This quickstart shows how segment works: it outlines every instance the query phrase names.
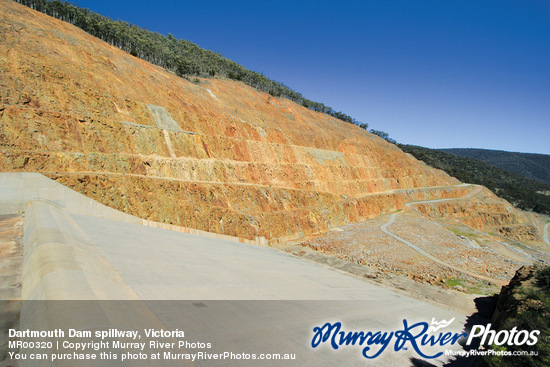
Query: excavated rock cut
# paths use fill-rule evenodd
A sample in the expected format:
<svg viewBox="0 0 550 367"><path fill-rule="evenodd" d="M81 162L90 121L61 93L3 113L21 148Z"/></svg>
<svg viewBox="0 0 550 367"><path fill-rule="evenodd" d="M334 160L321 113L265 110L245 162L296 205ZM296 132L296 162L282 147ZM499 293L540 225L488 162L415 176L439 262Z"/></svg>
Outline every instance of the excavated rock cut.
<svg viewBox="0 0 550 367"><path fill-rule="evenodd" d="M335 226L403 208L404 203L416 196L437 197L458 197L464 194L457 180L416 160L396 147L358 127L310 110L285 99L278 99L235 81L213 79L192 83L163 69L136 58L89 35L73 26L9 1L0 2L0 150L1 170L41 172L105 204L142 218L251 239L261 236L271 239L295 238L325 231ZM504 225L516 223L510 217Z"/></svg>

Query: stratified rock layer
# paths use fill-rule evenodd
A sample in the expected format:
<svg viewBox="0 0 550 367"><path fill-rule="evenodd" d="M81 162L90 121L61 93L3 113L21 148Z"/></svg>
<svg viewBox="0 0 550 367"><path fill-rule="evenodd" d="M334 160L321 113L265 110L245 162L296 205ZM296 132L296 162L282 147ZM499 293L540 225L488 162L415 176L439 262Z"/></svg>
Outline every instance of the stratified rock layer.
<svg viewBox="0 0 550 367"><path fill-rule="evenodd" d="M466 192L457 180L416 160L393 145L357 127L305 108L285 99L278 99L237 82L226 80L203 80L196 84L132 56L89 35L77 28L10 1L0 1L0 168L6 171L26 171L41 172L107 205L147 219L247 238L288 239L325 231L332 227L399 209L408 201L463 196ZM522 222L511 212L510 217L498 216L499 226ZM478 214L481 225L496 220Z"/></svg>

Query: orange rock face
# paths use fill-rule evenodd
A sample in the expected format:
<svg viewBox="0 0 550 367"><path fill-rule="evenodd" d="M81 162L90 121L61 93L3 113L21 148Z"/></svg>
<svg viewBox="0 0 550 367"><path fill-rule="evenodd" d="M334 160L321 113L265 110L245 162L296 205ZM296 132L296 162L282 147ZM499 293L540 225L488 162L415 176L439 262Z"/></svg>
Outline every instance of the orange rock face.
<svg viewBox="0 0 550 367"><path fill-rule="evenodd" d="M393 145L357 127L305 108L285 99L277 99L238 82L227 80L202 80L198 85L132 56L68 24L9 1L0 1L0 170L41 172L109 206L151 220L247 238L288 239L325 231L332 227L399 209L408 201L460 196L464 189L447 187L458 184L457 180L416 160Z"/></svg>

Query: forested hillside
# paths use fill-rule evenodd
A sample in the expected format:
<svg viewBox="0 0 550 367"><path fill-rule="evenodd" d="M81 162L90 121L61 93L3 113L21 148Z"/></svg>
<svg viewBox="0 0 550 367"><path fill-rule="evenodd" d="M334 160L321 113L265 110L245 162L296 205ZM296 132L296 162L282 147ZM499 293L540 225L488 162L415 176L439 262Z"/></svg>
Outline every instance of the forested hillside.
<svg viewBox="0 0 550 367"><path fill-rule="evenodd" d="M510 152L497 150L479 149L456 149L440 149L443 151L465 157L477 159L512 172L514 172L526 177L539 180L544 182L550 185L550 155L526 153Z"/></svg>
<svg viewBox="0 0 550 367"><path fill-rule="evenodd" d="M443 170L463 182L482 185L487 187L501 197L507 200L522 209L550 215L550 185L537 180L530 179L479 160L459 156L439 150L410 145L398 145L402 150L413 155L418 159L435 168Z"/></svg>

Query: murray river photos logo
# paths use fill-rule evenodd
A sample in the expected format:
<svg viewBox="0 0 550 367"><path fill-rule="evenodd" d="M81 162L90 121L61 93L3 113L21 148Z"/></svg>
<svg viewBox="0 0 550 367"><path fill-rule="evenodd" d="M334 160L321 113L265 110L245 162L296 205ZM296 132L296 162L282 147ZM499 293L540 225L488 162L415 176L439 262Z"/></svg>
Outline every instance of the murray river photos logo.
<svg viewBox="0 0 550 367"><path fill-rule="evenodd" d="M404 318L402 330L388 331L343 331L341 322L325 323L322 327L317 326L313 328L313 337L311 343L312 348L316 348L323 343L329 344L335 350L345 346L357 346L362 348L361 352L363 357L373 359L381 355L388 347L392 346L395 352L412 349L422 358L431 359L440 357L445 352L441 351L431 354L426 351L427 347L441 347L454 345L461 339L467 337L466 346L472 345L474 338L481 338L480 346L493 345L513 345L517 346L526 345L532 346L537 343L540 331L536 330L530 331L513 329L497 331L491 329L491 324L485 325L475 325L469 333L457 333L441 331L452 324L454 318L449 321L445 320L437 321L433 318L431 324L424 322L411 324Z"/></svg>

